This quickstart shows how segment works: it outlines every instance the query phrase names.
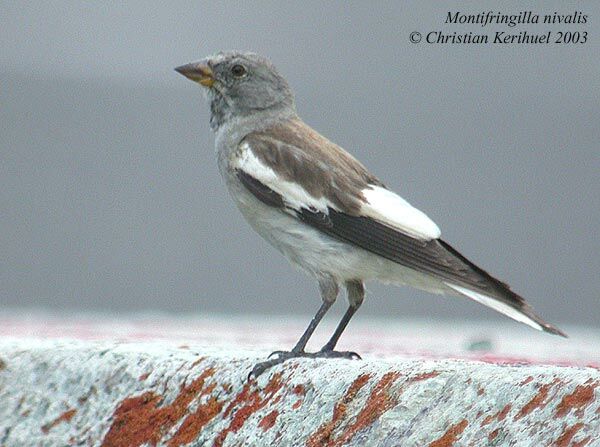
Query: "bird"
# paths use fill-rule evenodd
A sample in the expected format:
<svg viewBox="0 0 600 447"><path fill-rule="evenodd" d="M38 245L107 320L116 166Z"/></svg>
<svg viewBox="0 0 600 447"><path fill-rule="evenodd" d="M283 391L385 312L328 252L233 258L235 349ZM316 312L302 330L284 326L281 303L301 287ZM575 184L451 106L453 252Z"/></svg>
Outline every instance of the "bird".
<svg viewBox="0 0 600 447"><path fill-rule="evenodd" d="M302 121L297 112L294 95L287 81L267 58L252 52L226 51L174 68L177 72L202 86L210 106L210 127L214 132L218 167L233 200L251 227L291 262L316 279L320 291L321 305L295 346L290 351L277 351L253 367L250 376L257 377L269 368L297 357L359 359L360 355L351 351L335 351L336 343L365 298L365 282L373 280L412 287L434 293L466 297L538 330L566 337L564 332L543 320L519 294L465 257L442 238L440 228L426 215L390 189L353 156ZM319 323L335 301L342 286L346 289L348 307L331 337L318 352L306 352L306 345Z"/></svg>

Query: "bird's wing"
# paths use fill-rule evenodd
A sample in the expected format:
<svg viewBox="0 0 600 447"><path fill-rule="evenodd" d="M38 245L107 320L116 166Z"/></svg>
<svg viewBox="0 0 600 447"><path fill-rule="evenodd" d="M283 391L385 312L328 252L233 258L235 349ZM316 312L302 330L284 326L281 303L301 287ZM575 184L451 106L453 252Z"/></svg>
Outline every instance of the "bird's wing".
<svg viewBox="0 0 600 447"><path fill-rule="evenodd" d="M235 167L249 175L281 196L290 212L300 212L305 209L327 213L329 209L353 216L369 217L401 232L420 240L428 240L440 237L440 230L430 218L393 192L389 190L359 162L338 146L326 139L298 120L292 120L263 132L256 132L244 137L234 162Z"/></svg>
<svg viewBox="0 0 600 447"><path fill-rule="evenodd" d="M519 295L511 291L509 287L472 263L440 238L440 229L426 215L389 190L350 155L299 121L294 120L263 131L250 134L241 141L232 163L242 184L262 202L278 208L330 236L361 248L392 261L441 280L453 290L534 328L560 334L559 330L540 319Z"/></svg>

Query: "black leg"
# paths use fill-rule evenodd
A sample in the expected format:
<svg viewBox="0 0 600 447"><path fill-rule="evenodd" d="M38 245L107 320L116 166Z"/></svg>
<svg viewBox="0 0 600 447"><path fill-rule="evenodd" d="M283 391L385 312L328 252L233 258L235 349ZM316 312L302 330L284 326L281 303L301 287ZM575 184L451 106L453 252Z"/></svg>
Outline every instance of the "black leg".
<svg viewBox="0 0 600 447"><path fill-rule="evenodd" d="M321 348L321 351L333 351L342 333L345 329L350 320L355 313L359 308L351 305L350 305L341 320L336 329L334 333L327 343Z"/></svg>
<svg viewBox="0 0 600 447"><path fill-rule="evenodd" d="M304 351L306 345L319 323L335 301L338 293L338 285L331 277L324 277L319 282L320 291L323 302L316 314L311 321L309 325L297 343L291 351L275 351L268 357L276 356L276 358L272 359L256 364L250 373L248 379L252 377L257 377L265 371L275 365L282 363L286 360L299 357L315 357L315 354L309 354Z"/></svg>
<svg viewBox="0 0 600 447"><path fill-rule="evenodd" d="M326 352L333 351L339 339L352 317L362 304L365 292L363 283L360 281L350 281L346 283L349 304L350 303L349 307L342 318L330 340L321 348L321 352Z"/></svg>
<svg viewBox="0 0 600 447"><path fill-rule="evenodd" d="M323 301L323 302L316 314L311 321L309 325L297 343L292 350L292 352L298 352L296 353L304 352L304 350L308 341L314 332L316 328L332 305L334 301Z"/></svg>

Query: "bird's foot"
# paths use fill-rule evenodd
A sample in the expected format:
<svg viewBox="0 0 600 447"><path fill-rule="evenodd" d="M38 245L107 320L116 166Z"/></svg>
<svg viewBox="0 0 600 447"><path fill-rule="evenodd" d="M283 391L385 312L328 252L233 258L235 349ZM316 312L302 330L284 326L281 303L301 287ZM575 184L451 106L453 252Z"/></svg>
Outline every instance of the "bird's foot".
<svg viewBox="0 0 600 447"><path fill-rule="evenodd" d="M264 372L272 367L294 358L311 358L315 359L320 358L332 358L354 360L358 360L362 358L356 352L348 351L322 350L312 353L301 351L291 351L276 351L270 354L267 360L256 364L248 376L248 379L257 378Z"/></svg>

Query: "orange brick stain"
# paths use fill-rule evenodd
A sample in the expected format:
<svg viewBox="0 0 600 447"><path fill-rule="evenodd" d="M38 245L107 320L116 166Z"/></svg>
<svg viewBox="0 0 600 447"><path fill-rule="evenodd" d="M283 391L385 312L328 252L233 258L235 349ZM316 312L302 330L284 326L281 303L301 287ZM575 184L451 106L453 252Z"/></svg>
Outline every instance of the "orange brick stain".
<svg viewBox="0 0 600 447"><path fill-rule="evenodd" d="M498 422L502 422L506 417L512 408L512 404L506 404L501 410L494 414L486 416L480 424L481 428L493 422L494 420ZM488 439L490 443L496 439L500 431L500 427L496 427L488 433ZM477 419L482 415L478 412Z"/></svg>
<svg viewBox="0 0 600 447"><path fill-rule="evenodd" d="M496 416L498 421L500 421L504 420L511 409L512 408L511 404L506 404L500 412L498 412Z"/></svg>
<svg viewBox="0 0 600 447"><path fill-rule="evenodd" d="M191 365L191 367L192 369L202 362L207 358L205 357L200 357L194 361Z"/></svg>
<svg viewBox="0 0 600 447"><path fill-rule="evenodd" d="M495 417L495 415L489 415L484 418L485 419L481 422L481 426L483 426L487 425L491 422L492 422Z"/></svg>
<svg viewBox="0 0 600 447"><path fill-rule="evenodd" d="M532 376L528 376L527 378L520 383L520 385L525 385L529 383L533 380L533 377Z"/></svg>
<svg viewBox="0 0 600 447"><path fill-rule="evenodd" d="M575 409L578 416L582 416L583 412L588 405L594 401L595 397L595 389L598 383L589 383L591 384L578 385L573 392L564 396L557 407L556 412L556 417L562 417L569 413L571 410Z"/></svg>
<svg viewBox="0 0 600 447"><path fill-rule="evenodd" d="M171 404L160 406L164 397L153 392L146 392L141 395L124 399L118 406L113 415L113 422L102 443L102 447L136 447L144 444L157 445L165 433L177 424L186 413L189 405L193 399L204 394L208 394L212 387L205 388L205 383L216 371L212 368L207 368L195 379L188 385L182 385L179 393ZM213 411L221 404L209 401L214 410L204 409L200 410L202 414L197 416L193 423L191 419L184 423L178 432L180 439L188 439L194 430L193 436L197 435L202 428L201 422L206 423L220 411ZM170 447L177 445L169 443Z"/></svg>
<svg viewBox="0 0 600 447"><path fill-rule="evenodd" d="M275 424L279 413L277 410L272 411L262 418L258 425L263 431L267 431L272 428Z"/></svg>
<svg viewBox="0 0 600 447"><path fill-rule="evenodd" d="M451 426L441 437L429 444L429 447L452 447L466 428L468 426L468 422L465 418L459 422Z"/></svg>
<svg viewBox="0 0 600 447"><path fill-rule="evenodd" d="M292 405L292 409L296 410L302 406L306 392L305 386L301 384L298 384L300 385L296 385L292 390L292 393L298 396L298 400Z"/></svg>
<svg viewBox="0 0 600 447"><path fill-rule="evenodd" d="M498 435L500 430L501 429L497 428L488 434L488 439L490 442L494 441L494 440Z"/></svg>
<svg viewBox="0 0 600 447"><path fill-rule="evenodd" d="M595 390L598 384L590 380L584 384L576 386L572 392L564 396L556 408L555 417L564 417L575 409L575 414L579 417L583 417L583 412L591 403L595 401ZM547 406L551 402L550 394L554 386L560 383L556 378L554 381L540 386L537 392L517 413L514 417L515 421L529 414L536 409L541 409ZM583 426L582 422L565 428L559 438L555 441L554 446L563 447L571 446L576 447L582 447L588 444L591 438L586 438L574 443L572 442L573 438ZM484 426L495 420L500 421L504 420L511 409L511 404L507 404L502 410L494 415L487 415L480 424ZM498 435L500 429L496 428L488 434L488 439L491 443ZM534 379L530 377L521 382L521 385L529 383Z"/></svg>
<svg viewBox="0 0 600 447"><path fill-rule="evenodd" d="M592 439L592 438L593 437L589 436L585 438L572 444L572 447L583 447L587 446Z"/></svg>
<svg viewBox="0 0 600 447"><path fill-rule="evenodd" d="M566 428L558 439L555 441L554 446L557 447L568 447L572 445L571 442L579 430L583 427L583 423L578 423Z"/></svg>
<svg viewBox="0 0 600 447"><path fill-rule="evenodd" d="M547 399L550 391L555 385L559 383L559 380L555 379L553 382L542 385L538 388L538 392L536 394L528 403L523 406L519 412L515 415L514 420L517 420L525 416L526 416L534 410L538 409L542 409L548 404L549 400Z"/></svg>
<svg viewBox="0 0 600 447"><path fill-rule="evenodd" d="M318 430L311 435L307 441L307 447L318 447L322 446L339 447L346 445L361 431L370 426L386 412L397 404L400 392L391 393L391 388L400 376L400 372L388 372L377 382L370 392L365 404L352 419L353 423L343 426L347 419L347 407L369 380L370 376L366 374L359 376L350 386L343 397L334 407L331 420L320 426ZM419 375L408 380L406 384L423 380L438 376L438 372L432 372ZM335 438L334 434L336 430L342 431Z"/></svg>
<svg viewBox="0 0 600 447"><path fill-rule="evenodd" d="M345 417L347 410L347 405L354 399L356 395L365 385L370 380L370 375L366 374L362 374L350 385L341 400L334 405L332 419L328 422L321 425L319 429L310 436L307 441L307 447L319 447L327 445L330 441L333 432Z"/></svg>
<svg viewBox="0 0 600 447"><path fill-rule="evenodd" d="M219 401L214 397L211 397L208 402L198 407L195 412L187 416L182 424L172 438L168 442L168 447L175 447L190 443L196 439L203 427L217 415L220 413L223 407L223 403ZM209 391L210 387L206 389L206 394L210 393L212 389Z"/></svg>
<svg viewBox="0 0 600 447"><path fill-rule="evenodd" d="M431 371L431 372L419 374L409 379L409 382L416 382L430 379L438 376L441 374L437 371Z"/></svg>
<svg viewBox="0 0 600 447"><path fill-rule="evenodd" d="M498 421L500 421L504 420L511 409L512 408L511 404L507 404L498 412L492 415L489 415L484 418L480 425L484 426L490 423L495 419Z"/></svg>
<svg viewBox="0 0 600 447"><path fill-rule="evenodd" d="M379 381L371 392L364 407L359 412L354 423L347 427L338 439L332 446L340 447L345 445L361 430L369 426L383 414L393 407L397 402L398 396L391 395L389 391L391 387L401 374L397 372L388 372Z"/></svg>
<svg viewBox="0 0 600 447"><path fill-rule="evenodd" d="M262 391L256 387L255 382L247 382L239 393L225 409L224 414L225 419L231 415L229 425L220 432L214 440L213 447L221 447L226 438L229 433L236 433L245 423L250 417L268 404L283 386L282 377L281 373L274 373L266 387Z"/></svg>
<svg viewBox="0 0 600 447"><path fill-rule="evenodd" d="M306 389L304 385L302 384L298 384L292 389L292 393L298 396L300 396L304 397L306 394Z"/></svg>
<svg viewBox="0 0 600 447"><path fill-rule="evenodd" d="M292 406L292 409L296 410L300 408L302 405L303 404L303 400L302 399L298 399Z"/></svg>
<svg viewBox="0 0 600 447"><path fill-rule="evenodd" d="M53 428L59 424L63 422L69 422L75 415L77 411L76 409L69 409L60 415L52 421L50 423L46 424L41 427L42 432L46 434Z"/></svg>

